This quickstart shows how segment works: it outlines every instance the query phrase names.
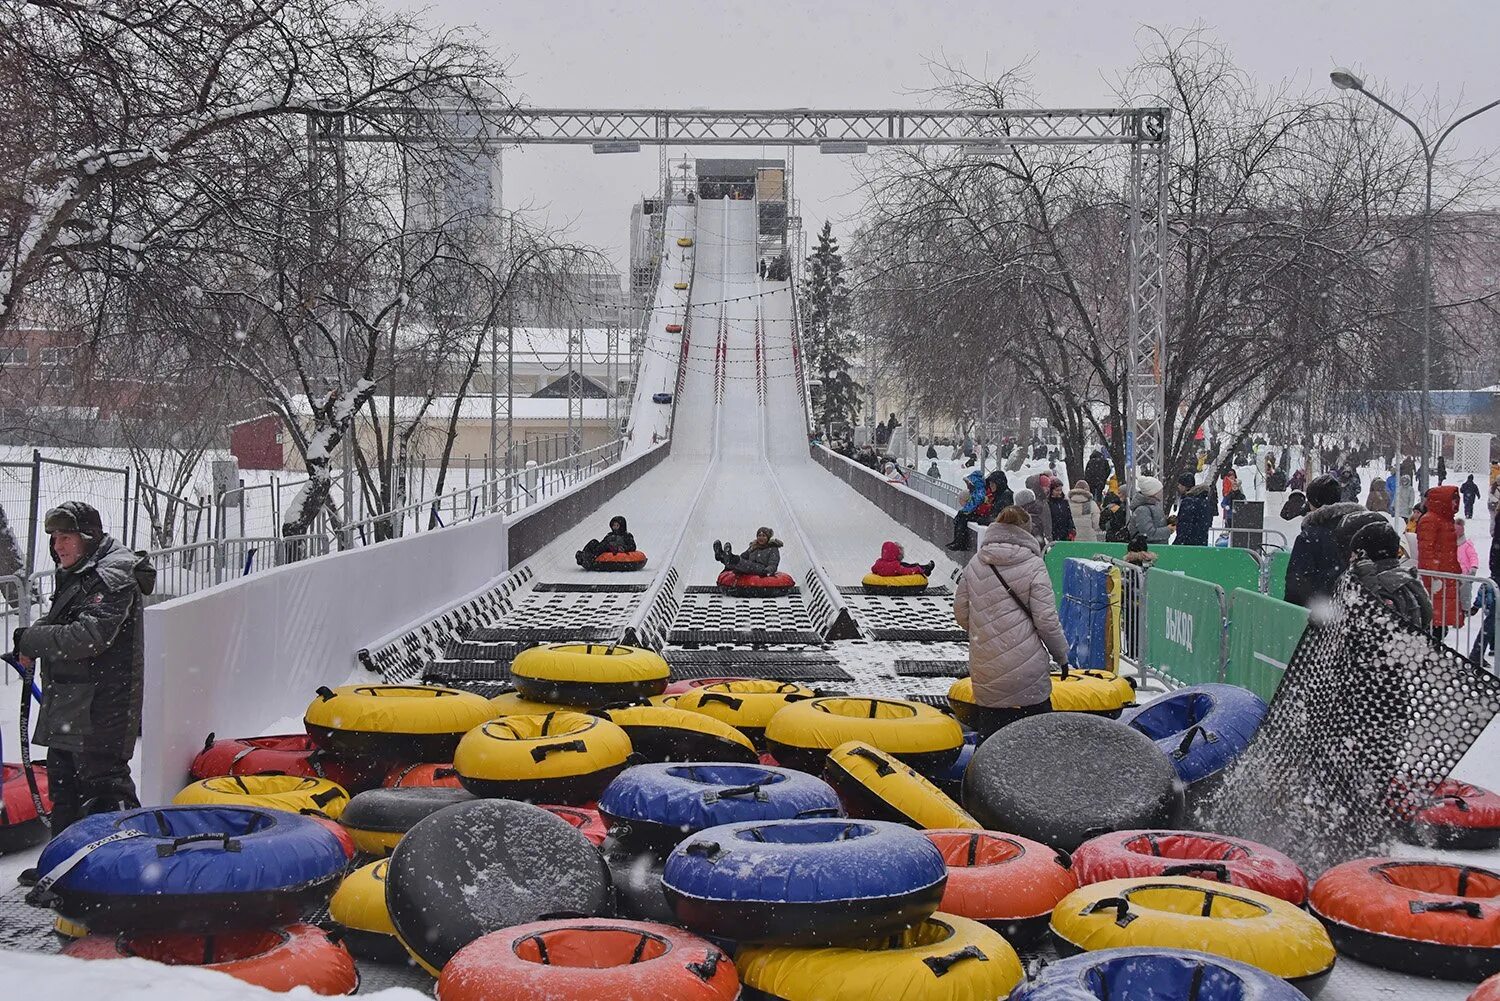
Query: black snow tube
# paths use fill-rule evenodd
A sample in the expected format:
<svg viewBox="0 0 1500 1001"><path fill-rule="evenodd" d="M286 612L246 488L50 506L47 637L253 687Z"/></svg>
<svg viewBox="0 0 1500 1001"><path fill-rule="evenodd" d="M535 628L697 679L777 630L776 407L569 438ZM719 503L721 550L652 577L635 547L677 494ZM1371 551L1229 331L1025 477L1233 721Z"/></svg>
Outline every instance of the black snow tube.
<svg viewBox="0 0 1500 1001"><path fill-rule="evenodd" d="M433 975L462 947L487 933L557 915L610 916L611 907L611 877L599 850L566 821L539 807L511 800L489 799L463 803L440 811L416 824L402 839L392 856L386 883L387 907L398 937L417 961Z"/></svg>
<svg viewBox="0 0 1500 1001"><path fill-rule="evenodd" d="M617 916L674 925L677 919L673 910L666 898L662 884L666 854L660 851L644 850L611 837L599 847L612 877Z"/></svg>
<svg viewBox="0 0 1500 1001"><path fill-rule="evenodd" d="M1050 713L1022 719L997 732L979 746L964 776L963 805L986 829L1017 834L1069 852L1099 834L1134 828L1175 828L1182 813L1183 799L1174 767L1149 737L1118 721L1080 713Z"/></svg>
<svg viewBox="0 0 1500 1001"><path fill-rule="evenodd" d="M437 811L456 804L470 801L475 797L461 789L413 786L375 789L360 793L351 798L340 818L340 823L350 834L361 852L377 856L390 854L405 833L418 822Z"/></svg>

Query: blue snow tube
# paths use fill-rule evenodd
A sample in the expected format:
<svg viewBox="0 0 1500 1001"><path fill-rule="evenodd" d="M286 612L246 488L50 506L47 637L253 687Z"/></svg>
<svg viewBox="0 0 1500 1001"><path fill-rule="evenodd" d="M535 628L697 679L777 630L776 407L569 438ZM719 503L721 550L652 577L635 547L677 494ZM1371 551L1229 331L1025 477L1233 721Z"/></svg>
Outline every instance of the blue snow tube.
<svg viewBox="0 0 1500 1001"><path fill-rule="evenodd" d="M667 899L680 923L699 934L728 940L793 945L842 945L879 937L925 920L937 909L947 879L942 854L919 831L891 822L818 819L743 823L710 828L684 839L668 857L662 880Z"/></svg>
<svg viewBox="0 0 1500 1001"><path fill-rule="evenodd" d="M951 765L931 777L931 781L957 802L962 802L962 786L964 774L977 749L979 735L974 731L965 729L965 741L960 750L959 755Z"/></svg>
<svg viewBox="0 0 1500 1001"><path fill-rule="evenodd" d="M838 817L843 813L838 796L829 785L817 777L787 768L729 763L659 763L630 767L614 779L599 798L598 808L617 841L635 846L669 850L686 836L705 829L738 822L767 821L823 816Z"/></svg>
<svg viewBox="0 0 1500 1001"><path fill-rule="evenodd" d="M53 908L70 921L84 924L93 932L141 932L174 931L206 933L235 928L272 926L294 921L327 903L349 860L335 834L316 819L281 811L232 806L170 806L95 814L71 825L44 848L36 866L42 877L27 897L27 903Z"/></svg>
<svg viewBox="0 0 1500 1001"><path fill-rule="evenodd" d="M1243 753L1264 719L1268 706L1255 693L1237 686L1221 684L1205 684L1176 690L1122 716L1122 721L1149 737L1167 754L1182 781L1189 785L1211 777L1222 771Z"/></svg>
<svg viewBox="0 0 1500 1001"><path fill-rule="evenodd" d="M1008 1001L1112 1001L1116 999L1146 998L1179 999L1183 1001L1306 1001L1304 994L1287 981L1247 964L1202 952L1159 948L1117 948L1084 953L1047 965L1034 980L1014 992Z"/></svg>

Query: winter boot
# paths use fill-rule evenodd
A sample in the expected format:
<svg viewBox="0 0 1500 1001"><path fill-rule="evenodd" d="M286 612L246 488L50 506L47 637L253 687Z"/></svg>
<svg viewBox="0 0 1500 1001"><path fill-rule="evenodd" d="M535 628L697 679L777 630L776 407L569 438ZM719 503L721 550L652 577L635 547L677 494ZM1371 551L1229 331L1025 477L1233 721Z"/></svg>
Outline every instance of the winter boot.
<svg viewBox="0 0 1500 1001"><path fill-rule="evenodd" d="M721 562L723 561L724 547L723 543L716 539L713 543L714 556L715 560Z"/></svg>
<svg viewBox="0 0 1500 1001"><path fill-rule="evenodd" d="M20 872L17 877L17 884L24 887L33 887L39 882L40 876L38 869L34 867L30 867Z"/></svg>
<svg viewBox="0 0 1500 1001"><path fill-rule="evenodd" d="M589 560L588 555L584 550L576 551L575 558L578 564L581 568L588 569L589 565Z"/></svg>
<svg viewBox="0 0 1500 1001"><path fill-rule="evenodd" d="M924 576L931 577L932 574L935 568L935 561L930 561L923 565L923 570Z"/></svg>

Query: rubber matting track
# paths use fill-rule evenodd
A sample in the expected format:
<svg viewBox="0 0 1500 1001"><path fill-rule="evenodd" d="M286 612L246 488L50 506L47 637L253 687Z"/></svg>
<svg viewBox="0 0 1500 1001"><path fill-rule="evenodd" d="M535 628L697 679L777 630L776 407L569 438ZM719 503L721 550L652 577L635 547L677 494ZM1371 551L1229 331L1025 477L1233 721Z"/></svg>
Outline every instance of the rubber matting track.
<svg viewBox="0 0 1500 1001"><path fill-rule="evenodd" d="M688 594L720 594L729 597L718 585L689 585L684 592ZM800 586L795 586L788 591L777 596L782 597L793 595L799 595L803 592ZM745 600L762 600L748 597Z"/></svg>
<svg viewBox="0 0 1500 1001"><path fill-rule="evenodd" d="M433 682L441 684L451 684L457 682L487 682L508 684L510 680L509 662L456 659L445 659L431 662L424 670L421 678L426 682Z"/></svg>
<svg viewBox="0 0 1500 1001"><path fill-rule="evenodd" d="M949 587L942 585L930 585L922 591L907 594L886 592L874 593L869 592L861 585L839 585L838 590L841 595L874 596L896 598L951 597L954 593Z"/></svg>
<svg viewBox="0 0 1500 1001"><path fill-rule="evenodd" d="M533 585L532 592L573 593L644 593L650 585L641 583L578 583L556 582L541 582Z"/></svg>
<svg viewBox="0 0 1500 1001"><path fill-rule="evenodd" d="M904 677L946 677L957 678L968 677L969 667L967 660L931 660L897 659L895 663L895 674Z"/></svg>
<svg viewBox="0 0 1500 1001"><path fill-rule="evenodd" d="M853 680L852 675L834 663L807 663L786 657L755 658L745 656L752 651L716 651L667 651L665 655L671 667L673 680L685 680L733 675L782 681L825 681L848 682ZM678 657L685 653L706 653L727 656L698 662L684 662Z"/></svg>
<svg viewBox="0 0 1500 1001"><path fill-rule="evenodd" d="M819 645L823 642L822 635L813 631L784 630L753 628L741 629L690 629L672 630L667 642L680 645L697 644L743 644L759 646L790 644Z"/></svg>
<svg viewBox="0 0 1500 1001"><path fill-rule="evenodd" d="M532 645L544 642L571 642L608 641L617 637L619 630L605 627L561 627L491 626L475 629L467 639L476 642Z"/></svg>
<svg viewBox="0 0 1500 1001"><path fill-rule="evenodd" d="M959 642L967 640L968 634L963 630L955 628L944 629L934 628L910 628L906 627L884 628L876 628L866 630L870 639L888 641Z"/></svg>

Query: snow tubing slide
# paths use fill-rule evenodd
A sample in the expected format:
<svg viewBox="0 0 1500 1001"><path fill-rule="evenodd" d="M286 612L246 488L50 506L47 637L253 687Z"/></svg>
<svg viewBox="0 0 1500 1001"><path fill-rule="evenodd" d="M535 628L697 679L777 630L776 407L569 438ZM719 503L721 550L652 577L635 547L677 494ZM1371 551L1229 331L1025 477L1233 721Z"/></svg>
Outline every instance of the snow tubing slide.
<svg viewBox="0 0 1500 1001"><path fill-rule="evenodd" d="M821 819L740 823L711 828L685 839L668 857L662 883L679 923L702 935L738 941L798 945L839 945L895 933L932 915L940 901L947 874L940 853L918 833L899 825L878 822Z"/></svg>
<svg viewBox="0 0 1500 1001"><path fill-rule="evenodd" d="M1152 739L1168 756L1183 782L1190 785L1211 778L1224 770L1245 751L1265 717L1268 707L1254 692L1233 685L1205 684L1176 690L1124 715L1123 721Z"/></svg>
<svg viewBox="0 0 1500 1001"><path fill-rule="evenodd" d="M647 563L648 559L645 553L637 551L627 552L601 552L595 555L587 569L596 572L626 572L644 569Z"/></svg>
<svg viewBox="0 0 1500 1001"><path fill-rule="evenodd" d="M617 840L631 846L669 850L690 834L729 824L841 815L839 797L825 782L800 772L760 764L704 763L646 764L625 769L602 793L598 809Z"/></svg>
<svg viewBox="0 0 1500 1001"><path fill-rule="evenodd" d="M396 766L390 770L382 784L386 788L422 787L431 788L462 788L457 772L451 763L417 763Z"/></svg>
<svg viewBox="0 0 1500 1001"><path fill-rule="evenodd" d="M732 726L749 738L757 748L764 748L766 727L777 713L791 703L816 697L812 690L795 684L762 679L741 679L715 682L683 692L672 705L676 708L707 715Z"/></svg>
<svg viewBox="0 0 1500 1001"><path fill-rule="evenodd" d="M674 761L716 761L752 763L758 760L758 753L749 739L728 724L705 714L672 707L649 705L606 707L594 713L622 728L629 737L634 752L640 760L654 763Z"/></svg>
<svg viewBox="0 0 1500 1001"><path fill-rule="evenodd" d="M485 934L562 913L589 916L609 915L611 878L598 849L568 822L536 806L508 800L486 799L456 805L422 820L407 833L391 856L386 885L387 908L399 939L417 962L435 976L459 950Z"/></svg>
<svg viewBox="0 0 1500 1001"><path fill-rule="evenodd" d="M367 791L353 796L340 818L340 823L353 837L356 847L362 852L373 855L389 855L410 828L433 813L450 806L471 801L474 797L465 790L435 787L401 787Z"/></svg>
<svg viewBox="0 0 1500 1001"><path fill-rule="evenodd" d="M913 595L925 593L930 581L925 575L919 574L888 576L871 573L864 575L861 584L866 594Z"/></svg>
<svg viewBox="0 0 1500 1001"><path fill-rule="evenodd" d="M1192 949L1243 962L1289 981L1311 998L1323 988L1337 958L1328 934L1315 918L1285 900L1245 888L1229 887L1189 877L1154 877L1142 879L1118 879L1085 886L1061 900L1053 914L1050 928L1061 955L1127 947Z"/></svg>
<svg viewBox="0 0 1500 1001"><path fill-rule="evenodd" d="M770 575L741 574L727 568L717 576L716 583L722 592L730 596L743 597L781 597L790 594L795 588L795 581L789 574L781 573Z"/></svg>
<svg viewBox="0 0 1500 1001"><path fill-rule="evenodd" d="M1315 881L1309 901L1310 911L1324 922L1339 950L1362 962L1418 976L1454 980L1478 980L1500 973L1500 873L1478 867L1434 861L1405 861L1378 857L1355 860L1333 867Z"/></svg>
<svg viewBox="0 0 1500 1001"><path fill-rule="evenodd" d="M832 749L850 741L859 741L894 756L924 774L941 774L958 756L964 742L962 729L954 718L927 704L899 699L845 696L816 698L791 704L773 716L765 731L767 749L785 766L820 774Z"/></svg>
<svg viewBox="0 0 1500 1001"><path fill-rule="evenodd" d="M7 763L0 766L0 855L21 850L40 844L48 838L48 829L37 813L23 766ZM34 765L35 777L44 809L51 810L45 765Z"/></svg>
<svg viewBox="0 0 1500 1001"><path fill-rule="evenodd" d="M381 859L358 868L345 877L329 901L329 917L351 953L359 958L388 964L404 964L407 959L406 950L398 940L386 906L386 882L389 860Z"/></svg>
<svg viewBox="0 0 1500 1001"><path fill-rule="evenodd" d="M487 699L454 689L420 685L353 685L334 689L319 687L304 716L304 726L319 746L336 753L362 755L396 761L450 761L461 737L472 728L496 716Z"/></svg>
<svg viewBox="0 0 1500 1001"><path fill-rule="evenodd" d="M1009 943L1025 946L1034 943L1046 933L1049 920L1058 902L1079 887L1068 854L1031 840L1003 833L959 829L925 831L924 836L941 852L949 875L939 911L976 920L1001 933Z"/></svg>
<svg viewBox="0 0 1500 1001"><path fill-rule="evenodd" d="M521 652L511 663L511 680L518 692L526 699L578 706L600 706L646 698L663 693L671 672L667 661L654 651L620 645L585 643L555 643L536 646Z"/></svg>
<svg viewBox="0 0 1500 1001"><path fill-rule="evenodd" d="M870 998L899 998L903 1001L987 1001L1005 997L1024 978L1023 969L1014 948L992 929L960 916L941 913L884 937L873 937L844 947L804 948L765 946L743 948L737 956L746 1001L863 1001Z"/></svg>
<svg viewBox="0 0 1500 1001"><path fill-rule="evenodd" d="M346 949L325 931L310 924L295 924L282 927L203 935L183 933L151 934L125 934L117 937L90 935L64 946L62 954L78 959L97 960L140 958L173 966L188 966L219 972L272 992L287 992L303 986L319 996L353 995L360 981L354 960Z"/></svg>
<svg viewBox="0 0 1500 1001"><path fill-rule="evenodd" d="M44 847L37 865L42 878L26 897L28 904L49 907L96 932L204 931L274 925L296 920L303 914L325 904L349 861L337 837L316 819L273 810L233 806L170 806L95 814L71 825Z"/></svg>
<svg viewBox="0 0 1500 1001"><path fill-rule="evenodd" d="M591 843L598 847L604 842L609 832L597 808L539 804L542 809L562 819L577 830Z"/></svg>
<svg viewBox="0 0 1500 1001"><path fill-rule="evenodd" d="M327 779L341 786L352 794L377 786L384 768L383 763L375 759L331 754L323 749L307 733L218 740L212 732L191 764L190 773L194 781L230 775L244 776L278 774Z"/></svg>
<svg viewBox="0 0 1500 1001"><path fill-rule="evenodd" d="M330 780L288 775L224 776L202 780L190 784L173 797L172 803L179 805L238 805L271 809L337 820L349 800L348 792Z"/></svg>
<svg viewBox="0 0 1500 1001"><path fill-rule="evenodd" d="M594 918L534 922L486 935L460 950L444 968L436 988L439 1001L599 1001L735 1001L741 989L733 961L716 946L682 930L658 923Z"/></svg>
<svg viewBox="0 0 1500 1001"><path fill-rule="evenodd" d="M823 773L824 780L835 789L844 805L845 813L852 818L889 821L925 829L960 828L978 829L981 825L940 789L910 766L888 754L859 741L849 741L834 748L827 758Z"/></svg>
<svg viewBox="0 0 1500 1001"><path fill-rule="evenodd" d="M1117 830L1175 826L1184 805L1176 772L1148 737L1117 721L1082 713L1050 713L1025 718L1005 727L980 745L965 775L963 804L986 829L1010 832L1071 852L1091 837Z"/></svg>
<svg viewBox="0 0 1500 1001"><path fill-rule="evenodd" d="M1098 1001L1102 998L1169 998L1184 1001L1303 1001L1305 995L1286 981L1245 963L1191 950L1155 948L1117 948L1082 954L1048 964L1032 981L1010 996L1010 1001Z"/></svg>
<svg viewBox="0 0 1500 1001"><path fill-rule="evenodd" d="M1500 795L1481 787L1449 779L1438 784L1417 811L1411 823L1402 833L1403 839L1414 845L1466 850L1488 850L1500 846Z"/></svg>
<svg viewBox="0 0 1500 1001"><path fill-rule="evenodd" d="M632 753L631 741L623 729L608 720L570 711L560 711L538 716L513 716L484 723L463 736L453 760L461 785L475 796L572 805L594 802L624 766Z"/></svg>
<svg viewBox="0 0 1500 1001"><path fill-rule="evenodd" d="M1249 888L1302 906L1307 900L1308 880L1301 868L1282 852L1256 842L1196 831L1130 830L1101 835L1084 843L1073 853L1074 869L1082 885L1113 879L1161 876L1189 876Z"/></svg>

